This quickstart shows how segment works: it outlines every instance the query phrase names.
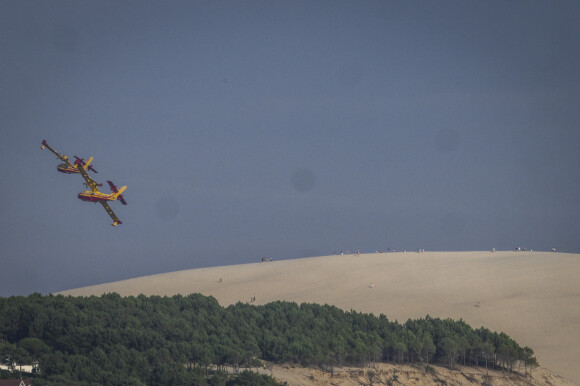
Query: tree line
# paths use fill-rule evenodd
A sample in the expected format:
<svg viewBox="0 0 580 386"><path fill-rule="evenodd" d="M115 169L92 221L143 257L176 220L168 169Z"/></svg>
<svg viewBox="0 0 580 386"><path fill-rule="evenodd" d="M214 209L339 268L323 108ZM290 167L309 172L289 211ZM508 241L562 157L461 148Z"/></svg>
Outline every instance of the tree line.
<svg viewBox="0 0 580 386"><path fill-rule="evenodd" d="M388 320L386 316L345 311L333 306L279 301L260 306L239 303L226 307L221 307L215 298L196 294L169 297L151 296L122 297L114 293L100 296L79 297L32 294L26 297L0 298L0 362L17 372L17 365L33 364L35 368L32 375L37 385L64 384L90 385L95 384L122 385L277 385L273 378L242 370L261 367L261 360L327 368L346 365L363 366L378 362L423 364L438 363L453 367L458 364L501 368L512 371L516 365L524 364L526 371L538 365L532 349L520 345L504 333L493 332L485 328L474 329L463 321L426 317L401 323ZM14 376L5 370L0 377ZM228 376L228 369L239 375Z"/></svg>

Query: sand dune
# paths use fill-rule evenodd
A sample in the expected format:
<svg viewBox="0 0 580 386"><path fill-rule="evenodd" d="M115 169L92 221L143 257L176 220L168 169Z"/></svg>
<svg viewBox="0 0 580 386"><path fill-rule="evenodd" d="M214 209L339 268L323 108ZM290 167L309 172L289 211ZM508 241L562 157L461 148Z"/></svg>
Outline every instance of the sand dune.
<svg viewBox="0 0 580 386"><path fill-rule="evenodd" d="M577 363L580 353L580 255L548 252L406 252L331 256L197 269L161 274L70 290L61 293L75 295L98 295L109 292L116 292L122 295L167 295L197 293L214 296L224 306L240 301L249 302L254 296L256 305L278 300L336 305L342 309L386 315L390 320L404 321L425 316L462 318L474 328L483 326L496 331L504 331L520 344L533 348L540 365L564 377L580 383L580 367Z"/></svg>
<svg viewBox="0 0 580 386"><path fill-rule="evenodd" d="M454 371L442 366L430 365L434 372L428 373L420 366L386 364L388 363L375 364L371 367L357 368L342 367L334 368L332 373L316 368L304 368L296 366L271 364L267 363L265 369L260 369L260 373L270 375L293 386L349 386L372 385L403 385L426 386L438 385L461 386L486 385L491 386L533 386L537 385L566 386L574 385L574 383L559 376L555 375L545 368L538 368L533 371L532 378L523 376L524 368L519 369L519 374L510 374L503 371L488 371L483 367L477 367L458 366Z"/></svg>

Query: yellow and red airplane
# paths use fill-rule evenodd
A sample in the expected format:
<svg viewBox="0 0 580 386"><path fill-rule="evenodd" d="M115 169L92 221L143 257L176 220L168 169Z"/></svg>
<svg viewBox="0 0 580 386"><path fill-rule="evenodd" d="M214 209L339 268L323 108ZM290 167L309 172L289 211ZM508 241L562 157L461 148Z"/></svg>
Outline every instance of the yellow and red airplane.
<svg viewBox="0 0 580 386"><path fill-rule="evenodd" d="M62 155L49 146L44 139L42 143L41 149L47 148L59 158L64 162L57 166L57 170L62 173L69 174L75 174L79 172L76 166L80 164L86 170L90 170L97 174L97 172L90 164L94 157L90 157L88 161L84 162L84 158L80 158L74 155L75 159L74 164L70 162L68 157L66 155Z"/></svg>
<svg viewBox="0 0 580 386"><path fill-rule="evenodd" d="M127 204L122 194L126 187L125 185L118 189L113 182L107 181L113 193L108 194L99 191L97 186L103 186L92 179L87 173L87 169L97 173L90 165L94 157L90 157L86 162L82 159L75 156L76 160L73 165L66 155L62 155L52 148L43 140L41 148L47 148L64 162L57 166L57 171L68 174L80 173L84 179L87 186L91 189L79 193L78 198L84 201L93 202L98 202L102 205L113 221L112 225L115 226L122 223L109 206L108 201L121 201L123 205Z"/></svg>
<svg viewBox="0 0 580 386"><path fill-rule="evenodd" d="M127 205L127 204L122 194L127 187L123 186L118 189L113 182L107 181L112 191L113 192L108 194L99 191L97 186L101 186L93 180L88 174L82 164L77 164L76 167L85 180L87 186L92 190L83 191L78 194L78 198L84 201L93 202L99 202L107 212L113 221L112 225L115 226L122 223L109 206L108 201L114 201L119 200L123 205Z"/></svg>

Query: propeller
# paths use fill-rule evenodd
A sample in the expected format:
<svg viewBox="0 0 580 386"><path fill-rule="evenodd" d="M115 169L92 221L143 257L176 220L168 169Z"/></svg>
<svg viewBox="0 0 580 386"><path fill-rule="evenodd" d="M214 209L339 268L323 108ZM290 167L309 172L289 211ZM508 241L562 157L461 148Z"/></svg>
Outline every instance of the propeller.
<svg viewBox="0 0 580 386"><path fill-rule="evenodd" d="M74 163L77 165L80 164L83 166L85 166L86 162L85 164L84 158L79 158L79 157L75 155L75 159L76 159ZM98 173L90 164L88 167L89 171L90 170L94 172L94 173Z"/></svg>

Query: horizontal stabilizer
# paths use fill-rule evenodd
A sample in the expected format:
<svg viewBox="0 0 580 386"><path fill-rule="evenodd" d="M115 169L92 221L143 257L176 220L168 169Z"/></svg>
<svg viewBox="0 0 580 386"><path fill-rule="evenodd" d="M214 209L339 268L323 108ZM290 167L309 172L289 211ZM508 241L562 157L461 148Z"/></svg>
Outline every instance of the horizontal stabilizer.
<svg viewBox="0 0 580 386"><path fill-rule="evenodd" d="M115 184L111 181L107 181L107 183L108 183L110 187L112 192L116 193L118 190Z"/></svg>
<svg viewBox="0 0 580 386"><path fill-rule="evenodd" d="M84 158L80 158L76 155L74 156L76 160L75 163L75 165L82 165L82 166L86 171L87 169L92 171L95 173L99 173L93 168L94 167L90 165L93 160L93 157L91 156L88 161L86 161L85 163Z"/></svg>
<svg viewBox="0 0 580 386"><path fill-rule="evenodd" d="M115 194L116 192L116 199L122 202L123 205L127 205L127 204L123 196L122 195L123 191L127 188L126 186L122 186L122 187L118 189L112 181L107 181L111 189Z"/></svg>

